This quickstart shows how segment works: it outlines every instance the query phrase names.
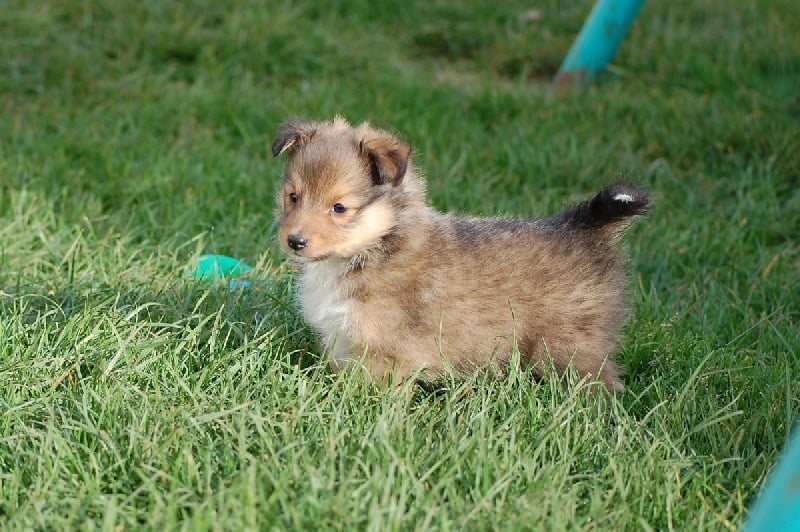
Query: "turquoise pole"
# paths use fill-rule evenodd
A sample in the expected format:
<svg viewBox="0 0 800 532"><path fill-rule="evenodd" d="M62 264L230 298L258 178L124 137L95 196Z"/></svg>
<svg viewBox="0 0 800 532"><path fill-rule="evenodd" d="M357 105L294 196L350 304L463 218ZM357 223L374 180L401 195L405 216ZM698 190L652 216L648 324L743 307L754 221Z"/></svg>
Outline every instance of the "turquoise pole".
<svg viewBox="0 0 800 532"><path fill-rule="evenodd" d="M560 68L554 81L556 88L566 89L590 80L605 68L612 58L638 13L645 0L597 0L593 8Z"/></svg>
<svg viewBox="0 0 800 532"><path fill-rule="evenodd" d="M757 497L755 503L746 519L743 531L748 532L800 531L800 425L795 427L793 436L780 456L776 466L769 476L764 487Z"/></svg>

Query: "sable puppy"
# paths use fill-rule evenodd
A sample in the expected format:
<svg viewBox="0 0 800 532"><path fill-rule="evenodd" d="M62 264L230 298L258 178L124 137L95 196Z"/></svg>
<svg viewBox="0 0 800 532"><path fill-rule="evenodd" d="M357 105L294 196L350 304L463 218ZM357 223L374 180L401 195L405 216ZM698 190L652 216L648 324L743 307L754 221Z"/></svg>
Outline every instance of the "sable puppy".
<svg viewBox="0 0 800 532"><path fill-rule="evenodd" d="M523 363L533 365L542 375L552 364L561 373L572 363L578 373L600 381L611 391L623 391L620 366L611 360L626 313L624 264L616 241L633 216L643 214L651 203L645 192L631 186L615 185L548 220L523 220L467 218L438 213L426 204L425 184L410 161L411 147L391 134L364 123L353 128L339 116L331 122L289 121L278 128L272 151L274 157L288 151L288 158L277 196L280 245L294 264L300 309L331 355L330 366L335 371L354 364L363 366L379 384L399 383L408 378L436 379L446 372L503 371L516 347Z"/></svg>

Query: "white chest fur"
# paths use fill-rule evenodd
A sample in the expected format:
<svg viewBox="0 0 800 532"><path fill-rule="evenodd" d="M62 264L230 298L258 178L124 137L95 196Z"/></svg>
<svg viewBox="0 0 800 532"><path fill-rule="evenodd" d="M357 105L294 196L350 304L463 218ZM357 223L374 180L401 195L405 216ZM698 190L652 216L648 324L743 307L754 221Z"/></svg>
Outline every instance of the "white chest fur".
<svg viewBox="0 0 800 532"><path fill-rule="evenodd" d="M353 303L348 294L342 276L347 264L329 260L306 264L297 279L298 289L298 298L303 318L321 335L321 339L326 348L331 349L334 359L341 360L350 357L350 345L347 339L346 330L352 325Z"/></svg>

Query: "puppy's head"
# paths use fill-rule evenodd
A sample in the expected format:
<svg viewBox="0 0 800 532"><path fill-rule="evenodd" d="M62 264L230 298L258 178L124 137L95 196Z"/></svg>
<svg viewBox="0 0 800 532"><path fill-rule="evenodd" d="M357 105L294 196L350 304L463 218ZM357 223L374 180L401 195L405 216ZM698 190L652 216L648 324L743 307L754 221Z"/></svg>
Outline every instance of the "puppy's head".
<svg viewBox="0 0 800 532"><path fill-rule="evenodd" d="M404 189L411 148L387 132L372 128L366 123L354 128L340 117L329 122L290 121L279 126L272 148L273 157L288 152L288 158L277 196L280 245L289 256L298 261L313 261L331 258L349 259L379 245L382 239L392 231L396 224L397 197Z"/></svg>

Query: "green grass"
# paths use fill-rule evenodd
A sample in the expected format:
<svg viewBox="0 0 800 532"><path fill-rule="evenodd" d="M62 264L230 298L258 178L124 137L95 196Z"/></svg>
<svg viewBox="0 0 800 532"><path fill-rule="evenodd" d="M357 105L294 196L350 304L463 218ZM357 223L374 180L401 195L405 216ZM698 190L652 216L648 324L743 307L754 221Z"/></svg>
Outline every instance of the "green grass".
<svg viewBox="0 0 800 532"><path fill-rule="evenodd" d="M734 529L739 527L800 411L800 192L800 14L793 0L734 2L650 0L605 77L586 91L555 100L546 86L593 3L437 1L149 2L10 0L0 17L0 404L0 525L7 529L507 529ZM328 119L336 113L394 128L412 143L437 208L478 214L547 215L622 175L648 186L658 205L625 239L631 257L633 310L619 358L628 368L626 395L599 403L575 383L565 389L518 371L501 380L478 378L397 397L378 392L355 375L329 375L320 365L320 349L291 302L292 277L274 242L273 193L282 165L267 153L275 126L289 116ZM184 270L200 253L225 253L255 265L246 294L185 278ZM522 16L533 6L541 10L539 21Z"/></svg>

